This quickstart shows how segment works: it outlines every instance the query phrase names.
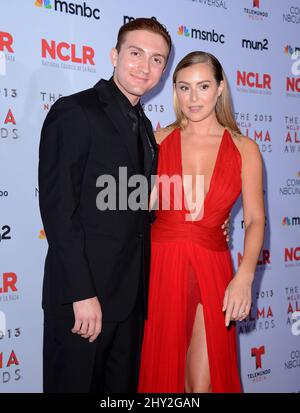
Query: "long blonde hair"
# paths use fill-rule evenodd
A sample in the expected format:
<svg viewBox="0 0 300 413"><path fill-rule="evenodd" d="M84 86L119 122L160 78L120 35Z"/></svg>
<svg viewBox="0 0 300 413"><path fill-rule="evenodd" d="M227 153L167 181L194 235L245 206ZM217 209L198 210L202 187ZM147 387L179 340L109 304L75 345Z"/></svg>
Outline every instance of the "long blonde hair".
<svg viewBox="0 0 300 413"><path fill-rule="evenodd" d="M223 126L238 134L242 134L234 118L232 100L227 79L224 71L218 59L213 55L207 52L199 51L195 51L186 55L176 66L173 76L173 83L174 87L173 94L173 103L176 119L176 121L171 124L170 127L178 127L183 128L187 125L187 120L180 108L175 88L178 72L183 69L199 63L206 63L210 65L212 69L214 77L218 86L222 80L224 83L224 87L222 93L218 98L215 108L216 116L219 123Z"/></svg>

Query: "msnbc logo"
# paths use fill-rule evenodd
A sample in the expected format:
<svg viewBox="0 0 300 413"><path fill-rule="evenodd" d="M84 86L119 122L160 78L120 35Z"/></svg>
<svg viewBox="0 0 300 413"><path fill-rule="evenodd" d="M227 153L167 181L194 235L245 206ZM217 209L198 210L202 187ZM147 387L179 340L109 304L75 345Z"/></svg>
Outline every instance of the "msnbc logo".
<svg viewBox="0 0 300 413"><path fill-rule="evenodd" d="M284 52L285 54L289 54L292 55L293 53L293 49L290 45L286 45L284 48Z"/></svg>
<svg viewBox="0 0 300 413"><path fill-rule="evenodd" d="M93 18L99 21L100 17L100 10L97 8L94 9L88 6L85 1L81 4L71 3L66 1L60 0L53 0L52 6L50 0L35 0L35 6L40 8L44 6L44 8L53 10L56 12L65 13L78 16L89 18Z"/></svg>
<svg viewBox="0 0 300 413"><path fill-rule="evenodd" d="M300 47L297 47L293 48L289 45L286 45L284 48L284 53L287 55L293 55L295 52L295 55L299 55L300 57Z"/></svg>
<svg viewBox="0 0 300 413"><path fill-rule="evenodd" d="M282 221L282 225L285 226L299 226L300 224L300 217L283 217Z"/></svg>
<svg viewBox="0 0 300 413"><path fill-rule="evenodd" d="M182 26L179 26L177 34L182 36L183 34L186 37L190 37L189 29L185 26L181 25Z"/></svg>
<svg viewBox="0 0 300 413"><path fill-rule="evenodd" d="M50 3L50 0L36 0L34 4L36 5L34 6L40 7L44 6L45 8L49 9L53 8L52 7Z"/></svg>
<svg viewBox="0 0 300 413"><path fill-rule="evenodd" d="M39 232L39 237L38 235L39 239L45 239L46 237L46 235L44 229L41 229Z"/></svg>

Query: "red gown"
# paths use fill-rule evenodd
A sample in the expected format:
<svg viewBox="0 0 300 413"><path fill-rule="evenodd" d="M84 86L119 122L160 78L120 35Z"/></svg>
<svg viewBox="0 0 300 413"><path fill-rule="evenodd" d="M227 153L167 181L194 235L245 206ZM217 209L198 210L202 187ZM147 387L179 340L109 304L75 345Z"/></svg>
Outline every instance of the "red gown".
<svg viewBox="0 0 300 413"><path fill-rule="evenodd" d="M186 206L176 211L173 207L176 193L171 191L171 210L159 208L156 212L157 217L152 226L151 241L151 264L148 319L145 324L145 330L142 351L139 381L139 392L169 392L184 393L186 356L191 335L197 304L201 302L203 309L212 392L241 392L241 386L238 367L235 324L230 323L229 327L225 327L225 314L222 307L225 290L233 275L233 267L230 253L221 227L238 197L241 191L241 156L233 141L229 131L225 128L218 151L208 192L204 200L204 213L202 219L195 221L186 221ZM180 129L175 129L164 140L159 148L158 176L165 174L169 176L177 175L182 176L181 139ZM161 187L158 198L162 199Z"/></svg>

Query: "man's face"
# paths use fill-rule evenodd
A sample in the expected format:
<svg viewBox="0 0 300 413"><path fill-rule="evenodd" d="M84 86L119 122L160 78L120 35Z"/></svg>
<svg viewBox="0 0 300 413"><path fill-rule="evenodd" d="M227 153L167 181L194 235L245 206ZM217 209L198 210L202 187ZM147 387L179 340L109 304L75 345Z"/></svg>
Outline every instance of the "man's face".
<svg viewBox="0 0 300 413"><path fill-rule="evenodd" d="M161 35L144 30L136 30L127 33L124 41L120 48L120 52L113 48L111 52L111 59L112 63L115 68L113 79L120 89L133 105L137 103L140 97L157 85L161 77L165 67L169 51L168 46L165 40Z"/></svg>

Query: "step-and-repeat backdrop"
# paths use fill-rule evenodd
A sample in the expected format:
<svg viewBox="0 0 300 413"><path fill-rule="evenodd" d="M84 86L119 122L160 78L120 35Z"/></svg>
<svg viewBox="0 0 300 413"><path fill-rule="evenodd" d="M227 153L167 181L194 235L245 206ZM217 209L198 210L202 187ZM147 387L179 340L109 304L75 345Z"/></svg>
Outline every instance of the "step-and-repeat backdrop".
<svg viewBox="0 0 300 413"><path fill-rule="evenodd" d="M215 54L222 63L229 79L234 102L236 120L243 133L257 142L263 155L265 178L264 188L267 217L265 242L258 262L253 292L253 305L249 317L238 325L239 359L244 392L300 392L300 212L299 208L300 178L300 0L275 1L267 0L166 0L137 1L111 0L61 1L57 0L0 0L0 392L40 392L42 388L42 329L41 290L47 242L39 214L37 170L40 130L44 119L52 104L60 97L93 86L101 77L110 78L112 70L108 54L114 45L119 27L130 20L142 16L156 18L166 26L172 36L174 47L169 66L159 86L143 100L145 113L152 120L154 130L173 121L171 76L177 62L187 53L194 50L204 50ZM236 268L242 258L244 226L240 201L232 213L232 255Z"/></svg>

